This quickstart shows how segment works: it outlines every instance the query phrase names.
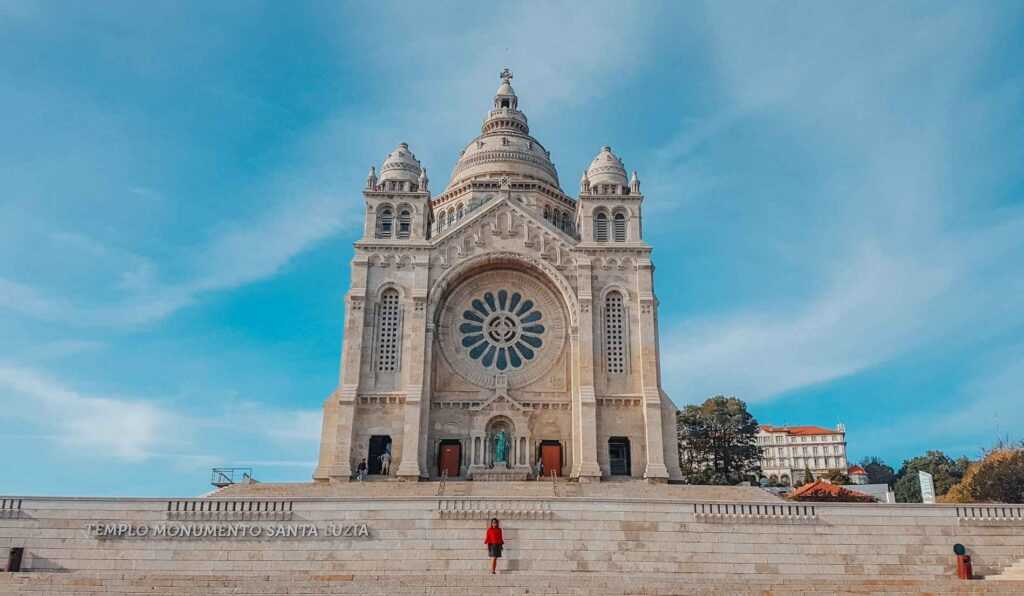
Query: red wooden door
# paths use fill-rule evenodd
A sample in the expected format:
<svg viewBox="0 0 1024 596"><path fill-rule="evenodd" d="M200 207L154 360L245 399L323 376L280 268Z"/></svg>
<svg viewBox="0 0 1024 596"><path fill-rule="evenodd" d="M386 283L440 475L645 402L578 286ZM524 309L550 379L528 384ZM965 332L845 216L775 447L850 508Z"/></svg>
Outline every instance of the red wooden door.
<svg viewBox="0 0 1024 596"><path fill-rule="evenodd" d="M439 465L439 474L443 474L447 470L447 476L451 478L459 476L460 469L461 447L459 444L444 444L440 446Z"/></svg>
<svg viewBox="0 0 1024 596"><path fill-rule="evenodd" d="M561 446L556 444L542 444L541 449L541 460L545 477L549 477L553 471L560 477L561 461Z"/></svg>

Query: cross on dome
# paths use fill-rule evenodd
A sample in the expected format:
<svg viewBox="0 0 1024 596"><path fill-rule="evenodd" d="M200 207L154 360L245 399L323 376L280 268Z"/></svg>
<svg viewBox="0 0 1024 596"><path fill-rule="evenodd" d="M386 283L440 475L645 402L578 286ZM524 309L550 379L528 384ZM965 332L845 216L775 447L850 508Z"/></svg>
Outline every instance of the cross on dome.
<svg viewBox="0 0 1024 596"><path fill-rule="evenodd" d="M513 78L513 74L509 68L505 67L501 72L499 76L503 83L510 84L511 79Z"/></svg>

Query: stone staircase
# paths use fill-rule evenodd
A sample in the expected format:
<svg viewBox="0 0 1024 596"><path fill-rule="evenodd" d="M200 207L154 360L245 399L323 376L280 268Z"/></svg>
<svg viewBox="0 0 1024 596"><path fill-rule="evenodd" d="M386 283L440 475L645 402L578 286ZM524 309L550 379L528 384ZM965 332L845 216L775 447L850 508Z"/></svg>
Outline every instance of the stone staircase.
<svg viewBox="0 0 1024 596"><path fill-rule="evenodd" d="M483 571L457 574L401 574L401 560L396 557L394 574L304 574L196 575L180 574L79 572L71 573L22 573L0 574L0 594L26 596L53 594L76 596L157 594L163 596L236 596L356 594L381 595L476 596L482 595L555 595L604 596L635 595L658 596L698 594L816 595L835 594L1024 594L1024 581L987 582L946 579L912 580L908 579L826 578L807 580L776 578L748 579L708 579L670 574L548 573L507 572L492 576Z"/></svg>
<svg viewBox="0 0 1024 596"><path fill-rule="evenodd" d="M1024 557L1006 568L999 574L988 577L985 579L1007 581L1020 581L1024 582Z"/></svg>
<svg viewBox="0 0 1024 596"><path fill-rule="evenodd" d="M505 483L501 496L488 494L496 483L452 481L440 496L438 483L369 482L343 487L349 494L312 496L222 495L216 498L133 499L25 497L18 515L0 518L0 558L7 547L24 547L23 573L0 577L0 593L186 594L196 582L214 582L191 594L327 594L336 593L479 594L493 580L493 593L568 594L666 594L699 591L749 593L751 585L766 593L855 592L871 585L871 592L918 592L930 582L949 593L979 590L1024 594L1024 583L1006 572L1006 581L956 583L953 544L966 544L978 576L1001 576L1020 560L1024 543L1019 506L1006 507L1007 515L943 505L799 504L776 500L680 500L660 496L687 494L686 487L610 483L604 487L568 482ZM497 578L477 574L487 563L482 534L490 516L501 519L507 543L501 569L510 572ZM643 496L609 496L635 490ZM601 497L587 496L593 490L609 493Z"/></svg>

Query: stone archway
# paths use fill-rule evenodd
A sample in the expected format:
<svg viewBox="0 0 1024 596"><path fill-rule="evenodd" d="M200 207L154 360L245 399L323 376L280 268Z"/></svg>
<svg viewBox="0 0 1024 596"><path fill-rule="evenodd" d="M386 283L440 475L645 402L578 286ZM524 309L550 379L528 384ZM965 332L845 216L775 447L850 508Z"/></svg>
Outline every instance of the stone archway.
<svg viewBox="0 0 1024 596"><path fill-rule="evenodd" d="M473 413L471 421L471 447L469 476L476 480L524 480L529 476L531 461L529 446L532 440L530 418L530 412L522 408L515 402L502 396L483 406ZM504 433L506 454L504 462L498 461L497 442L500 433Z"/></svg>
<svg viewBox="0 0 1024 596"><path fill-rule="evenodd" d="M484 270L505 268L522 270L532 274L551 285L563 303L570 327L574 329L578 324L579 303L570 283L554 266L539 258L514 252L492 252L471 257L446 271L434 282L427 298L428 320L431 325L437 325L440 311L452 290L457 287L462 280Z"/></svg>

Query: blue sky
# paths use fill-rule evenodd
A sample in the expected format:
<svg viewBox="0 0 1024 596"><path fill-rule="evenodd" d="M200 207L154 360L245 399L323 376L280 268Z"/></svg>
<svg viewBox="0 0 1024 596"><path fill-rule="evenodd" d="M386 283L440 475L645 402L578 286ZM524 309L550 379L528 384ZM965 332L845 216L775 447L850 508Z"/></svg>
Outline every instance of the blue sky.
<svg viewBox="0 0 1024 596"><path fill-rule="evenodd" d="M645 234L655 248L665 386L677 404L695 403L717 392L745 398L760 422L847 426L851 459L878 454L893 463L931 448L973 456L1000 436L1024 439L1024 135L1024 7L1019 3L611 3L603 6L532 2L503 5L383 3L71 3L0 0L0 394L1 494L198 495L213 465L252 465L263 480L306 480L316 459L320 406L336 383L351 243L359 233L362 185L368 169L404 140L428 168L434 189L443 187L459 151L478 131L503 67L508 66L534 135L550 149L567 192L602 145L609 144L641 178L646 197Z"/></svg>

